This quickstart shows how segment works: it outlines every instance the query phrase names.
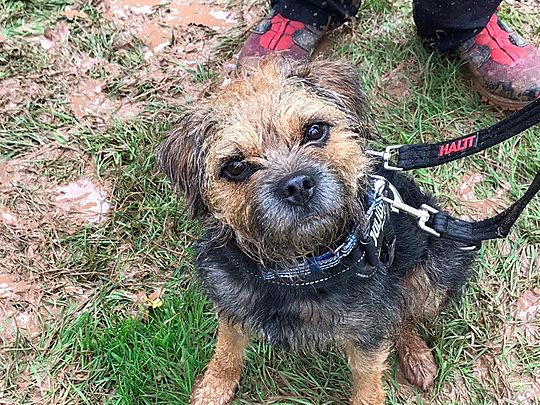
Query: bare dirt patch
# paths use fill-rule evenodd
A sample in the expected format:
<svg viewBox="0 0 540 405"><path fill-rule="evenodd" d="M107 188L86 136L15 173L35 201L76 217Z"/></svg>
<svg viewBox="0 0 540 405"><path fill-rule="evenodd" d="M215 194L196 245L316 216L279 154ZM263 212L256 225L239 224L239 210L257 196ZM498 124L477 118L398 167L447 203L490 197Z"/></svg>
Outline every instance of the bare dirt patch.
<svg viewBox="0 0 540 405"><path fill-rule="evenodd" d="M21 397L30 396L34 404L50 403L46 396L52 386L57 386L48 371L38 372L35 362L35 353L32 349L60 324L66 311L82 307L92 297L94 286L84 286L73 280L69 269L58 267L58 262L67 254L60 241L60 236L75 232L89 221L96 223L103 221L107 214L104 208L104 195L110 195L106 184L98 182L91 160L84 154L58 144L49 144L0 164L0 212L2 216L0 229L0 346L6 349L12 348L14 359L19 359L22 373L13 377L12 383L19 388ZM65 182L46 175L48 166L57 164L71 169ZM75 184L80 186L84 192L78 194Z"/></svg>
<svg viewBox="0 0 540 405"><path fill-rule="evenodd" d="M47 145L34 152L4 162L0 167L0 187L2 191L0 198L0 210L2 217L0 224L0 267L3 272L0 276L0 304L2 308L2 315L0 321L10 326L0 331L0 338L4 343L13 342L16 325L29 340L38 337L41 331L42 321L50 315L51 307L44 312L44 298L53 292L57 294L66 281L57 275L54 262L62 253L59 249L58 234L71 233L79 229L85 220L102 220L106 213L101 202L100 211L96 213L97 187L76 198L68 194L73 192L71 188L64 188L56 181L43 175L43 169L49 163L59 161L66 165L72 165L74 171L71 176L78 178L78 170L82 164L87 176L95 175L95 170L86 156L58 145ZM65 291L64 297L70 296L69 292ZM79 210L72 209L78 205ZM67 207L73 208L66 212Z"/></svg>
<svg viewBox="0 0 540 405"><path fill-rule="evenodd" d="M17 78L8 78L0 81L0 108L7 114L20 110L23 104L35 99L47 97L49 93L45 87L33 81ZM4 121L5 117L3 113L0 116L0 123Z"/></svg>
<svg viewBox="0 0 540 405"><path fill-rule="evenodd" d="M70 106L73 113L79 120L90 119L94 118L102 121L103 123L110 124L113 118L124 120L130 119L136 117L142 107L142 103L133 103L126 99L121 100L108 98L105 93L106 85L105 80L100 80L87 78L81 82L74 92L70 97Z"/></svg>

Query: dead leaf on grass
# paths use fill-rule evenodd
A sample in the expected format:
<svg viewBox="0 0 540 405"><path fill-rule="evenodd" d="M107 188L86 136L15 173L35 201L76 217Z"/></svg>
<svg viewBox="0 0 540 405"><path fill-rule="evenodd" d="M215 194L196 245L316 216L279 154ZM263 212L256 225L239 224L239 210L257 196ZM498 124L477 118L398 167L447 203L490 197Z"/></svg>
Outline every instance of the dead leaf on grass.
<svg viewBox="0 0 540 405"><path fill-rule="evenodd" d="M87 221L93 223L99 223L104 221L110 208L110 204L107 200L107 195L102 187L88 179L83 178L62 187L57 187L57 196L55 199L55 204L64 211L75 214Z"/></svg>
<svg viewBox="0 0 540 405"><path fill-rule="evenodd" d="M83 11L74 9L73 10L70 6L66 7L62 13L63 16L70 20L73 20L77 18L85 19L89 19L88 15Z"/></svg>
<svg viewBox="0 0 540 405"><path fill-rule="evenodd" d="M513 317L521 323L514 325L514 330L521 335L532 345L536 345L540 343L540 328L536 322L540 314L540 289L534 289L525 292L517 301L516 308Z"/></svg>
<svg viewBox="0 0 540 405"><path fill-rule="evenodd" d="M23 281L16 282L10 274L4 274L0 274L0 298L8 298L14 296L12 295L24 292L28 290L30 286L27 282Z"/></svg>
<svg viewBox="0 0 540 405"><path fill-rule="evenodd" d="M515 314L515 319L526 322L532 321L540 311L540 289L535 289L527 291L519 298L517 302L517 306Z"/></svg>
<svg viewBox="0 0 540 405"><path fill-rule="evenodd" d="M63 22L58 22L55 30L51 29L50 27L45 29L42 37L40 37L40 44L42 48L48 51L56 47L60 44L66 42L68 38L70 33L69 28L67 24Z"/></svg>
<svg viewBox="0 0 540 405"><path fill-rule="evenodd" d="M394 100L399 100L407 98L410 92L410 74L403 72L414 63L414 59L407 59L391 70L385 73L381 78L381 86L379 86L379 90L383 95L383 96L391 101Z"/></svg>
<svg viewBox="0 0 540 405"><path fill-rule="evenodd" d="M475 185L482 182L484 178L480 173L472 173L471 174L462 176L461 179L462 182L454 194L461 206L465 208L466 213L460 216L461 219L470 220L480 220L495 215L501 210L507 207L508 203L507 194L510 189L510 185L503 181L499 184L499 188L495 190L491 197L483 199L478 197L473 189Z"/></svg>

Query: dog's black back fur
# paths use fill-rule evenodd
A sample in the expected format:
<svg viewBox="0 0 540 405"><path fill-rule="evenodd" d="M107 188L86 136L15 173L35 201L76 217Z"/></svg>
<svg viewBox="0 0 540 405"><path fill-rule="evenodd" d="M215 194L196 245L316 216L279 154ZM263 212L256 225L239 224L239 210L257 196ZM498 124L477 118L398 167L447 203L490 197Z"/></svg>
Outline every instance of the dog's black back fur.
<svg viewBox="0 0 540 405"><path fill-rule="evenodd" d="M404 214L392 214L391 220L397 237L394 262L390 268L378 271L369 280L352 276L323 288L298 288L270 284L252 274L259 271L257 264L240 250L233 241L224 245L213 238L212 231L208 231L197 245L197 270L204 289L221 314L251 330L271 344L289 349L318 349L350 340L366 351L375 350L384 342L394 341L404 318L410 315L411 292L403 287L403 281L415 268L425 272L432 291L450 299L457 297L469 274L469 267L475 253L461 251L453 242L431 236L418 228L414 219ZM435 206L434 198L423 193L413 181L402 175L386 171L385 176L395 185L405 202L415 207L425 203Z"/></svg>

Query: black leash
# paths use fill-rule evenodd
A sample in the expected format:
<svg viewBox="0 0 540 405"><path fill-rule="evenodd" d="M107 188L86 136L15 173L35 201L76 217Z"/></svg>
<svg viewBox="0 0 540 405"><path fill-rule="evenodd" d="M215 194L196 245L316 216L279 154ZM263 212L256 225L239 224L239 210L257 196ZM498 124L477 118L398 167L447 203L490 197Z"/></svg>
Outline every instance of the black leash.
<svg viewBox="0 0 540 405"><path fill-rule="evenodd" d="M540 122L540 97L527 106L494 125L459 138L432 144L395 145L387 147L384 152L368 151L367 153L382 159L384 164L384 169L397 171L436 166L477 153L517 135ZM540 189L540 170L524 195L507 209L495 216L481 221L472 222L456 219L446 212L423 206L419 209L408 206L399 199L389 202L395 211L403 211L418 218L421 228L433 234L463 243L477 249L483 240L505 237L525 207Z"/></svg>

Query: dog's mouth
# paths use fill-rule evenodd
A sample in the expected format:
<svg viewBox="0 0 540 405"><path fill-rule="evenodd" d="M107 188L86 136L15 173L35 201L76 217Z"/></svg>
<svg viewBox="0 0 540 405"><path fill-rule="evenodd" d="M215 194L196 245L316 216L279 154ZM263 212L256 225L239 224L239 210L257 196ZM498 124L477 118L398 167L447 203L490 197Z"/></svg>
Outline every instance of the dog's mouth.
<svg viewBox="0 0 540 405"><path fill-rule="evenodd" d="M258 219L251 230L249 238L257 245L259 254L264 262L280 264L288 263L308 256L319 255L338 246L346 234L352 221L352 216L350 211L340 203L329 207L318 207L316 211L306 208L301 210L295 209L282 209L271 214L267 212L256 215Z"/></svg>

